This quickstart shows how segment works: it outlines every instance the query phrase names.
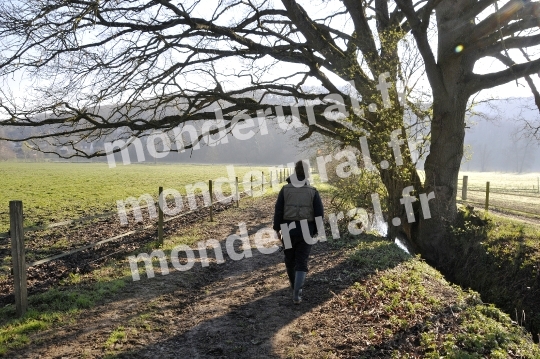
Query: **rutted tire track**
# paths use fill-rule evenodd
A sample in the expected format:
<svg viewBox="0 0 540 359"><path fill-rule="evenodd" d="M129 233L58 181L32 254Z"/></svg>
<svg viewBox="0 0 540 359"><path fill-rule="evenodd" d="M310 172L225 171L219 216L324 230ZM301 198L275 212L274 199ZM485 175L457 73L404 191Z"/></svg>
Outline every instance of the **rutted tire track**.
<svg viewBox="0 0 540 359"><path fill-rule="evenodd" d="M71 273L87 273L99 267L107 260L111 258L124 258L129 254L149 243L157 240L157 225L147 229L143 227L156 223L158 219L145 216L143 222L136 223L131 217L128 225L122 227L116 215L99 221L81 226L74 225L67 227L58 228L45 234L38 232L27 234L25 240L28 254L31 250L36 255L41 254L38 259L51 256L72 249L104 239L114 237L130 231L137 230L134 234L45 263L27 268L27 282L29 295L45 291L57 284ZM197 197L198 209L193 212L171 220L164 224L164 236L174 234L189 225L200 220L206 220L209 216L209 207L203 207L203 199ZM13 275L9 274L6 279L0 279L0 306L14 303ZM54 252L41 249L55 243L59 237L70 238L70 247ZM227 204L214 203L213 212L217 213L236 205L234 201ZM0 256L8 255L12 252L9 246L0 249Z"/></svg>

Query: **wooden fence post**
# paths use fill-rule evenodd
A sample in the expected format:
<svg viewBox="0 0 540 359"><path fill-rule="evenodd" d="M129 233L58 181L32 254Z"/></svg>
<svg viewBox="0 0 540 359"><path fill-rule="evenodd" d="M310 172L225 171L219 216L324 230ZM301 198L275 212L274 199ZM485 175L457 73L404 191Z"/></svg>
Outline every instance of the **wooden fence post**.
<svg viewBox="0 0 540 359"><path fill-rule="evenodd" d="M27 297L27 272L25 258L24 240L23 219L23 205L22 201L9 201L10 213L10 226L11 246L12 260L14 279L14 290L16 306L16 312L19 317L22 317L26 312L28 306Z"/></svg>
<svg viewBox="0 0 540 359"><path fill-rule="evenodd" d="M239 186L238 177L236 177L235 188L236 186L236 195L237 209L239 206L240 199Z"/></svg>
<svg viewBox="0 0 540 359"><path fill-rule="evenodd" d="M462 187L462 200L467 200L467 192L468 180L468 176L463 176Z"/></svg>
<svg viewBox="0 0 540 359"><path fill-rule="evenodd" d="M538 177L537 180L537 193L539 193L540 195L540 177Z"/></svg>
<svg viewBox="0 0 540 359"><path fill-rule="evenodd" d="M262 172L262 176L261 187L261 192L265 193L264 192L264 181L265 177L264 176L264 172Z"/></svg>
<svg viewBox="0 0 540 359"><path fill-rule="evenodd" d="M485 211L488 212L489 204L489 199L490 185L490 181L486 182L486 194L485 207Z"/></svg>
<svg viewBox="0 0 540 359"><path fill-rule="evenodd" d="M212 180L209 180L209 184L210 200L210 221L213 222L213 184Z"/></svg>
<svg viewBox="0 0 540 359"><path fill-rule="evenodd" d="M163 187L160 186L158 192L159 192L158 201L158 241L160 246L163 246L163 230L164 216L162 206L166 206L166 199L162 198L163 194Z"/></svg>

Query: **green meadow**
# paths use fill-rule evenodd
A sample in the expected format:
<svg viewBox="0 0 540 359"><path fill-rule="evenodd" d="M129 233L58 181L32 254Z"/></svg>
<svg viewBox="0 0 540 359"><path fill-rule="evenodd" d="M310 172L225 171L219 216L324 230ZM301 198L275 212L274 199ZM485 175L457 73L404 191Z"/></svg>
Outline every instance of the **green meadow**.
<svg viewBox="0 0 540 359"><path fill-rule="evenodd" d="M5 232L9 229L9 200L23 200L25 227L59 222L116 210L116 201L125 199L131 196L136 198L146 193L152 194L157 201L159 186L177 190L183 195L187 194L184 186L201 182L206 182L228 176L226 165L146 164L121 165L110 169L106 163L16 163L9 162L0 164L0 176L2 183L0 187L0 233ZM233 170L241 183L249 171L265 171L266 181L270 180L268 167L235 166ZM223 185L224 194L230 193L229 185ZM244 190L240 185L240 191Z"/></svg>

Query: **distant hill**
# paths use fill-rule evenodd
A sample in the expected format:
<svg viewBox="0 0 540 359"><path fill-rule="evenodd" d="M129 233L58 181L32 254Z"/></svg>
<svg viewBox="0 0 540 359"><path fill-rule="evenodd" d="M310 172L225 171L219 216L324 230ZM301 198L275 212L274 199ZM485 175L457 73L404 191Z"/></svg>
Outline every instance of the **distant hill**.
<svg viewBox="0 0 540 359"><path fill-rule="evenodd" d="M462 163L462 169L469 171L540 172L540 141L528 139L523 131L525 124L524 120L535 121L540 126L540 115L536 108L527 109L535 106L532 98L518 98L506 100L496 100L478 105L474 110L482 116L474 115L468 119L465 142L466 148L466 157ZM148 152L145 139L142 140L146 162L219 163L254 164L284 164L309 156L299 148L299 136L305 132L304 127L297 132L293 130L286 132L272 120L267 120L268 134L261 134L257 125L252 129L256 132L250 140L241 140L229 134L226 142L213 147L203 144L196 150L187 150L183 153L172 152L164 158L155 160ZM0 143L0 156L5 159L16 157L21 158L28 158L28 151L20 144L8 146ZM94 150L102 150L105 141L113 141L117 136L113 134L106 138L86 144L87 150L91 145ZM11 132L10 137L22 136L37 129L27 129L23 131L0 129L7 133ZM133 163L137 162L136 150L130 145L130 158ZM119 153L115 155L118 166L123 162ZM269 101L277 104L279 100L270 98ZM42 133L47 128L39 128ZM419 162L419 168L423 168L423 164ZM68 154L67 149L60 149ZM57 158L50 154L49 158Z"/></svg>
<svg viewBox="0 0 540 359"><path fill-rule="evenodd" d="M227 135L226 143L223 141L215 146L209 146L202 140L199 149L188 149L181 153L171 151L167 156L161 159L155 159L148 152L146 139L142 139L146 162L165 162L198 163L212 164L217 163L252 164L285 164L300 159L302 156L301 151L298 146L298 139L299 135L293 131L286 132L274 125L268 120L268 133L262 134L257 127L253 127L254 134L250 139L242 140L236 138L231 134ZM134 146L130 146L130 156L132 163L137 162L137 155ZM122 156L118 152L115 156L117 165L122 165ZM156 147L161 150L160 142L158 139ZM213 138L220 138L216 134ZM176 148L173 143L172 149ZM244 133L250 130L246 129ZM189 143L188 139L185 143Z"/></svg>
<svg viewBox="0 0 540 359"><path fill-rule="evenodd" d="M535 105L532 99L516 98L518 99L498 100L492 101L488 104L480 104L475 108L475 112L481 112L485 116L471 116L469 127L466 131L465 145L470 147L471 159L463 162L462 169L469 171L494 171L517 172L540 172L540 141L529 138L524 130L525 124L524 120L535 121L540 127L540 116L538 109L530 108Z"/></svg>

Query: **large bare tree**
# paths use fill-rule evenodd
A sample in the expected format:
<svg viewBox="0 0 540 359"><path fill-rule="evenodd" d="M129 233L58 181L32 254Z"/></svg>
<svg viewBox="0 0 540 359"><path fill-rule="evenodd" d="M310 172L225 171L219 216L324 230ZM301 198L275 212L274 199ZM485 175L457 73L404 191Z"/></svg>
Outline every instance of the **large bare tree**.
<svg viewBox="0 0 540 359"><path fill-rule="evenodd" d="M292 0L195 1L141 0L9 0L0 4L0 74L4 82L1 93L2 126L18 128L8 139L28 140L45 152L69 145L77 155L97 156L105 153L86 153L82 144L113 134L118 137L143 136L153 129L170 130L188 122L215 118L215 108L222 107L224 125L230 129L234 116L241 112L252 117L266 113L270 119L278 115L271 105L292 100L301 105L312 100L313 118L304 107L297 114L306 127L305 139L315 132L361 148L358 138L368 132L372 159L388 191L389 218L400 217L403 225L391 229L391 236L400 228L428 260L442 264L449 251L446 227L456 219L457 177L463 153L466 108L470 97L480 91L524 77L538 100L538 93L530 76L540 71L540 60L533 51L540 42L540 3L535 1L443 0L296 1ZM432 90L433 109L417 108L419 117L430 119L431 135L425 169L425 183L420 180L406 147L402 145L403 163L380 167L382 162L393 158L393 150L388 144L392 131L401 129L401 138L405 137L404 111L395 85L389 89L388 98L379 86L380 75L387 74L389 82L396 84L403 75L404 39L411 39L421 55L426 76ZM409 222L400 200L404 188L411 185L420 193L435 192L436 198L430 202L432 219L425 220L418 206L414 224ZM475 65L485 57L496 58L506 68L491 73L485 69L475 72ZM346 118L336 119L324 112L330 104L338 108L340 96L346 109ZM346 90L345 83L352 81L358 93ZM284 107L283 116L293 115L294 107Z"/></svg>

